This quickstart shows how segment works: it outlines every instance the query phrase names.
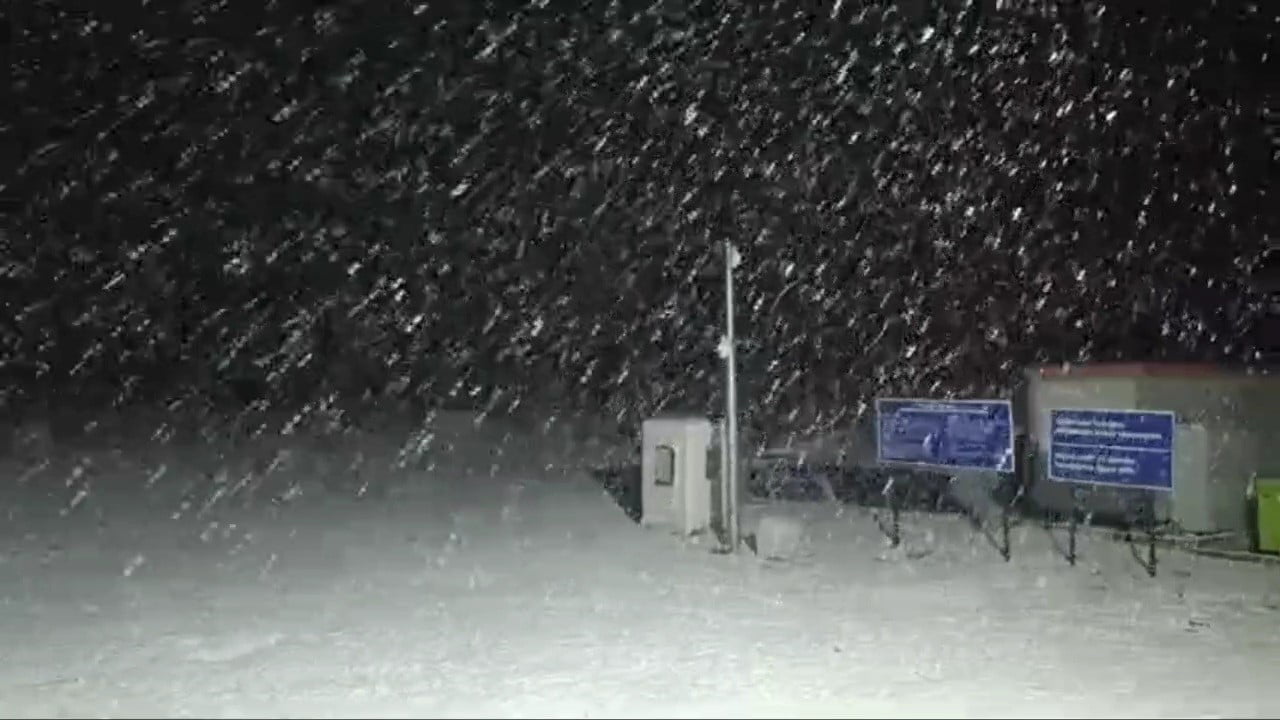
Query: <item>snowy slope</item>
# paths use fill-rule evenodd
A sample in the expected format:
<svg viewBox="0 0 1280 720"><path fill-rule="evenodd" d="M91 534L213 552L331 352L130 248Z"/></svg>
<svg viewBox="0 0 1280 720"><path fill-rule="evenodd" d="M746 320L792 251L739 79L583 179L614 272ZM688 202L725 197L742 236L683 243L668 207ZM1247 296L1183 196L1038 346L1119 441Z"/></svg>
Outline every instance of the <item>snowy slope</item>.
<svg viewBox="0 0 1280 720"><path fill-rule="evenodd" d="M1166 552L1157 579L1148 579L1123 545L1083 539L1081 566L1069 568L1040 528L1018 528L1013 561L1007 564L959 519L906 515L907 552L889 552L868 513L816 504L771 509L808 516L811 551L795 564L769 564L747 556L727 557L631 523L588 476L529 436L514 444L501 470L475 459L485 439L455 430L453 452L441 452L434 469L392 469L393 444L366 442L361 456L383 476L361 497L292 470L304 491L286 502L199 502L217 482L184 488L189 510L175 518L180 493L138 489L141 472L98 470L92 490L69 513L66 493L8 492L0 565L0 716L292 717L533 716L547 717L734 716L1261 717L1276 712L1280 696L1268 669L1280 652L1280 580L1275 569ZM171 457L175 477L212 461Z"/></svg>

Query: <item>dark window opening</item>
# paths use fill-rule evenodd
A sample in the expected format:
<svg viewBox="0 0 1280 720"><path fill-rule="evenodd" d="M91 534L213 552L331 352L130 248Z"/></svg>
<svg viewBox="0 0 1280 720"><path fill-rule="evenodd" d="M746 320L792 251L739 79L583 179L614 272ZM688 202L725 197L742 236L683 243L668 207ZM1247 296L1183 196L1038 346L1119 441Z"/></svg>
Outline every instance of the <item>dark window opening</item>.
<svg viewBox="0 0 1280 720"><path fill-rule="evenodd" d="M676 469L676 454L674 448L664 445L658 445L655 451L655 484L668 486L674 485Z"/></svg>

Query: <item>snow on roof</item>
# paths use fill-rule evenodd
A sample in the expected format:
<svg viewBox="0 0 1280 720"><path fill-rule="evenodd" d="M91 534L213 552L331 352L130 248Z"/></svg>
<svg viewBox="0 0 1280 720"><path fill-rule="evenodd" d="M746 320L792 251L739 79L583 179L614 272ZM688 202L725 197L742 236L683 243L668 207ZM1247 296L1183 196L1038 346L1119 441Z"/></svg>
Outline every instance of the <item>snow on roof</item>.
<svg viewBox="0 0 1280 720"><path fill-rule="evenodd" d="M1105 362L1097 363L1044 365L1033 370L1042 379L1159 377L1180 378L1205 378L1244 375L1245 370L1212 363L1140 362Z"/></svg>

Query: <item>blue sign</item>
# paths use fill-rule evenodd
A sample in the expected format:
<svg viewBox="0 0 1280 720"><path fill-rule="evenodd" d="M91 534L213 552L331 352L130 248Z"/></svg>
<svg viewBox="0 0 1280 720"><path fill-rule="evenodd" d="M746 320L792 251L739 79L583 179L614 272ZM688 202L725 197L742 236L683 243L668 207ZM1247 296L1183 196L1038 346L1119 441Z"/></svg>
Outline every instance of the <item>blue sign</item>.
<svg viewBox="0 0 1280 720"><path fill-rule="evenodd" d="M901 465L947 470L962 469L1009 473L1014 472L1014 427L1011 402L999 400L961 400L943 401L881 398L876 400L877 416L877 459L880 464Z"/></svg>
<svg viewBox="0 0 1280 720"><path fill-rule="evenodd" d="M1053 481L1164 491L1173 490L1173 449L1175 430L1174 413L1163 412L1087 409L1055 409L1050 411L1049 476Z"/></svg>

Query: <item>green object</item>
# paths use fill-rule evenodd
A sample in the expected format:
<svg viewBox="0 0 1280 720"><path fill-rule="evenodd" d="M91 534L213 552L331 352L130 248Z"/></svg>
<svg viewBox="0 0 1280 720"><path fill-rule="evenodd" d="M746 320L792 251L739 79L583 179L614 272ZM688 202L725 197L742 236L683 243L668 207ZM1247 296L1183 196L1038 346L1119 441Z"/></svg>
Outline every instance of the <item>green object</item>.
<svg viewBox="0 0 1280 720"><path fill-rule="evenodd" d="M1280 478L1259 478L1255 480L1256 504L1256 518L1258 538L1258 549L1263 552L1280 553Z"/></svg>

